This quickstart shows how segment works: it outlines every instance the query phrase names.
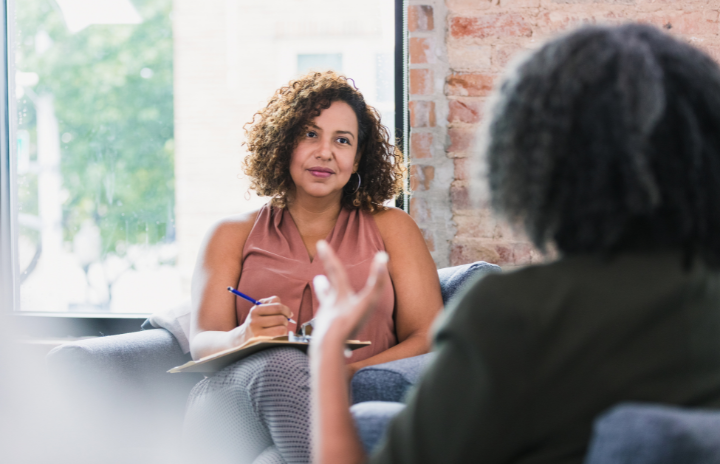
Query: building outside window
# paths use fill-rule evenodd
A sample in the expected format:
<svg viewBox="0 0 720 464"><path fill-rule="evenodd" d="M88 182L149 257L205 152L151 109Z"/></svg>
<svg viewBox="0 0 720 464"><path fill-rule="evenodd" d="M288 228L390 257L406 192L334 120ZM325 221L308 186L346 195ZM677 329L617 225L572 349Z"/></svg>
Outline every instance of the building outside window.
<svg viewBox="0 0 720 464"><path fill-rule="evenodd" d="M384 124L394 133L394 99L393 54L395 42L394 1L385 0L204 0L25 0L14 2L15 21L10 43L10 71L14 76L14 88L9 89L12 109L10 130L15 181L15 215L19 309L23 311L149 313L189 303L189 281L202 238L215 220L255 209L267 200L251 193L240 166L245 153L243 127L279 86L308 71L333 69L351 77L371 105L380 111Z"/></svg>
<svg viewBox="0 0 720 464"><path fill-rule="evenodd" d="M302 75L308 72L313 71L332 70L342 74L342 54L338 53L328 53L324 54L299 54L297 57L297 63L298 75Z"/></svg>

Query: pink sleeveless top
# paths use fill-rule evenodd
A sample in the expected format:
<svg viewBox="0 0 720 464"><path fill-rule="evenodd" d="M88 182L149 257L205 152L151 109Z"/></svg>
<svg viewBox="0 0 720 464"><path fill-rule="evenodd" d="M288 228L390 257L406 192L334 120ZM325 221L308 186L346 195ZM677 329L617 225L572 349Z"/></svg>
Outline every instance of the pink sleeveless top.
<svg viewBox="0 0 720 464"><path fill-rule="evenodd" d="M242 270L237 289L258 299L276 296L293 311L297 325L290 323L288 329L297 333L301 324L313 318L320 305L313 291L313 277L325 272L319 258L311 261L301 236L288 210L264 205L260 211L243 248ZM384 243L371 214L360 210L349 210L342 207L335 226L326 240L344 264L353 287L357 292L365 285L373 258L376 252L385 250ZM355 338L359 340L370 340L372 345L354 351L349 362L355 362L371 357L397 344L394 322L394 291L391 284L386 289L370 318ZM243 323L253 304L241 298L235 298L239 325Z"/></svg>

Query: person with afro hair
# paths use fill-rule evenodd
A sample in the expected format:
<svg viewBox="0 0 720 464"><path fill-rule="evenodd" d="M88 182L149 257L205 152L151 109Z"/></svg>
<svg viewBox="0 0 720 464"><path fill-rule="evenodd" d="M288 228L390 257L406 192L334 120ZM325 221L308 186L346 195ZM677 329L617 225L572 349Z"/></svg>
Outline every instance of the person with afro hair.
<svg viewBox="0 0 720 464"><path fill-rule="evenodd" d="M649 25L587 26L547 42L511 67L497 89L482 130L476 155L483 178L476 178L475 198L493 207L541 250L553 250L547 262L503 274L491 274L476 282L451 304L434 337L436 357L389 426L384 439L368 459L349 415L344 372L339 368L344 337L371 313L377 296L386 284L381 258L374 279L357 295L346 283L341 261L328 246L320 250L327 269L318 321L323 330L310 347L313 394L315 462L323 464L361 463L467 463L582 464L587 453L595 419L611 407L627 401L705 408L720 408L720 67L707 54Z"/></svg>

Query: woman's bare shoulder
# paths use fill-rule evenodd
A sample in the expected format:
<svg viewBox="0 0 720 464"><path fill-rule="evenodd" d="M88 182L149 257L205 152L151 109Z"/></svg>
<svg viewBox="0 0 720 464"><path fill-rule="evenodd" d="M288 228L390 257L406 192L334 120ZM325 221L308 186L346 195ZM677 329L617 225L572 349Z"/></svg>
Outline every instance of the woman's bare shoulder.
<svg viewBox="0 0 720 464"><path fill-rule="evenodd" d="M261 208L256 210L227 217L220 220L211 226L206 235L204 243L204 247L207 251L226 252L230 250L238 250L241 252L244 244L251 231L260 212Z"/></svg>
<svg viewBox="0 0 720 464"><path fill-rule="evenodd" d="M412 217L404 211L398 208L388 207L387 209L374 213L373 216L378 229L388 252L407 251L413 253L417 252L421 248L426 248L427 245L421 231Z"/></svg>
<svg viewBox="0 0 720 464"><path fill-rule="evenodd" d="M380 232L383 237L387 234L404 233L402 232L419 231L418 227L413 218L403 210L395 207L386 207L388 208L373 213L373 217Z"/></svg>

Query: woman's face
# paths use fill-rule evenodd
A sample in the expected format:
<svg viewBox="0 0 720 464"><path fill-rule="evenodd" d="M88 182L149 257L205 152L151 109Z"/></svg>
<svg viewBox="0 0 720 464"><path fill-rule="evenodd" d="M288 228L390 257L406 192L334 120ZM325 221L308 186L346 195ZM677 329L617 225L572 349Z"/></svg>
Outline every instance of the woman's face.
<svg viewBox="0 0 720 464"><path fill-rule="evenodd" d="M359 159L356 160L358 139L358 123L355 113L347 103L340 101L335 101L308 125L302 138L291 155L290 174L296 186L298 197L305 195L317 198L333 195L342 196L342 190L357 167Z"/></svg>

